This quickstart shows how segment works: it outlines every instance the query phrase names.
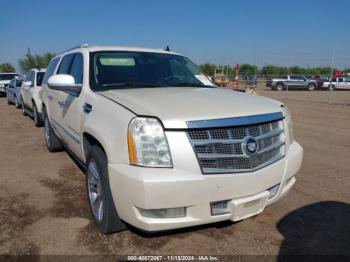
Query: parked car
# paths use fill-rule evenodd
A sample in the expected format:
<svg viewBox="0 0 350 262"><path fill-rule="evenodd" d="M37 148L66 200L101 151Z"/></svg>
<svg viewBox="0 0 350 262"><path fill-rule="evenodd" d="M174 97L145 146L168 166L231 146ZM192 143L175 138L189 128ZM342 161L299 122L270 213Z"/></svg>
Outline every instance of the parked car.
<svg viewBox="0 0 350 262"><path fill-rule="evenodd" d="M45 68L41 69L33 68L28 72L26 77L22 84L21 93L21 97L22 111L23 115L28 115L32 117L36 126L39 127L43 125L42 108L41 94L42 89L41 87L42 83L46 70Z"/></svg>
<svg viewBox="0 0 350 262"><path fill-rule="evenodd" d="M6 86L7 103L10 104L12 103L15 104L16 108L20 108L21 106L21 87L23 80L23 78L19 78L15 77L17 78L12 79L7 87Z"/></svg>
<svg viewBox="0 0 350 262"><path fill-rule="evenodd" d="M332 79L325 82L324 82L322 87L325 89L333 90L337 89L350 90L350 78L342 77L333 77ZM332 80L332 84L331 82Z"/></svg>
<svg viewBox="0 0 350 262"><path fill-rule="evenodd" d="M307 89L311 91L316 89L318 85L316 80L308 79L307 77L299 75L293 75L289 76L289 75L285 77L280 79L272 79L272 81L270 84L271 89L274 90L280 91L290 89Z"/></svg>
<svg viewBox="0 0 350 262"><path fill-rule="evenodd" d="M10 81L16 77L20 76L19 75L15 73L0 73L0 96L2 96L6 95L6 87L9 85Z"/></svg>
<svg viewBox="0 0 350 262"><path fill-rule="evenodd" d="M129 224L146 231L160 231L228 220L237 221L253 216L263 211L265 207L277 201L291 189L296 180L294 176L301 166L303 155L303 148L294 140L290 113L281 102L266 98L215 87L188 58L170 51L155 49L89 46L85 45L62 53L51 60L43 81L42 105L44 118L45 138L48 150L52 153L66 148L86 170L86 189L91 214L98 228L104 233L118 232Z"/></svg>

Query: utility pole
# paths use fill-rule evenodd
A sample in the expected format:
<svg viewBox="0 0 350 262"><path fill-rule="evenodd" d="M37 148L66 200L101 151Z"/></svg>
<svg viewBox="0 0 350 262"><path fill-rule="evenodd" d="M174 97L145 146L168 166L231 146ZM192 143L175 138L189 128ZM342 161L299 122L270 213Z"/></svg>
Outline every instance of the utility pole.
<svg viewBox="0 0 350 262"><path fill-rule="evenodd" d="M257 88L257 83L258 85L257 80L258 82L257 73L257 56L255 53L255 61L254 76L253 80L254 82L254 92Z"/></svg>
<svg viewBox="0 0 350 262"><path fill-rule="evenodd" d="M331 89L333 89L332 86L333 86L332 81L333 76L334 64L334 59L335 53L333 50L331 61L331 67L330 82L328 97L328 104L332 103L331 102L331 91L332 93Z"/></svg>

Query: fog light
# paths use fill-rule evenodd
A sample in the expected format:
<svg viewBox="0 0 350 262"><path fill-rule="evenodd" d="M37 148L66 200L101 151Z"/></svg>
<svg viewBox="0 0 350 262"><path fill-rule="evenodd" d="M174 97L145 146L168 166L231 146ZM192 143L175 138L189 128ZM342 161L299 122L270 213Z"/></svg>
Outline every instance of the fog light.
<svg viewBox="0 0 350 262"><path fill-rule="evenodd" d="M214 215L218 215L228 213L230 212L228 205L228 202L230 201L225 200L227 201L223 201L215 202L211 203L211 214Z"/></svg>
<svg viewBox="0 0 350 262"><path fill-rule="evenodd" d="M186 208L182 207L181 208L177 208L159 209L143 209L139 208L140 213L143 217L154 218L176 218L185 217L186 215Z"/></svg>
<svg viewBox="0 0 350 262"><path fill-rule="evenodd" d="M279 184L275 186L269 189L268 189L270 194L269 199L273 198L277 193L279 188Z"/></svg>

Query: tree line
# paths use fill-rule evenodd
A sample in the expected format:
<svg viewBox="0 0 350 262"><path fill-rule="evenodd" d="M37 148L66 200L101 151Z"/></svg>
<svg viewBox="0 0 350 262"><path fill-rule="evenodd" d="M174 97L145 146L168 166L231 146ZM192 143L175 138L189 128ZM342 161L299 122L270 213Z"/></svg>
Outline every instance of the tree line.
<svg viewBox="0 0 350 262"><path fill-rule="evenodd" d="M308 68L296 66L286 67L277 66L273 65L267 65L260 68L254 65L248 64L240 64L240 75L260 75L264 76L281 75L291 74L306 75L323 75L327 76L330 75L332 70L331 67L318 67ZM19 67L22 73L25 73L31 69L36 67L43 68L47 67L49 62L56 54L49 52L40 55L38 54L32 55L29 49L23 58L18 60ZM221 69L224 74L235 75L235 67L231 66L223 66L207 63L199 65L199 66L203 73L207 75L214 75L215 70ZM0 73L15 72L15 69L13 65L9 63L0 64ZM344 71L350 72L350 68ZM333 69L334 72L338 69Z"/></svg>
<svg viewBox="0 0 350 262"><path fill-rule="evenodd" d="M290 74L301 75L320 75L329 76L332 71L332 67L316 67L308 68L296 66L286 67L277 66L273 65L267 65L259 68L254 65L248 64L240 64L240 75L259 75L263 76L284 75ZM220 66L213 64L207 63L199 66L203 73L207 75L214 75L215 70L221 69L225 74L231 75L235 75L235 67L229 66ZM333 71L337 71L339 69L334 68ZM344 71L350 72L350 68Z"/></svg>
<svg viewBox="0 0 350 262"><path fill-rule="evenodd" d="M19 67L21 72L24 73L28 72L30 69L35 68L43 68L47 67L50 61L55 55L54 53L48 52L41 54L42 55L36 54L32 55L28 49L28 51L24 57L18 60ZM13 65L9 63L4 63L0 64L0 73L9 73L14 72L16 71Z"/></svg>

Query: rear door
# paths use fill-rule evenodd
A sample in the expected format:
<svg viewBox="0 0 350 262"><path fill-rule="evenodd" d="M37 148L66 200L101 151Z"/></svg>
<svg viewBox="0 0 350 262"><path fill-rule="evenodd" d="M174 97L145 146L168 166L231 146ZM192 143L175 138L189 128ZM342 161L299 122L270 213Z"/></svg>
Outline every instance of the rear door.
<svg viewBox="0 0 350 262"><path fill-rule="evenodd" d="M43 94L44 102L46 106L47 114L48 114L51 125L55 128L57 134L58 134L58 130L55 127L54 123L56 118L57 118L58 112L58 107L56 93L57 91L53 90L48 87L48 80L51 76L55 74L60 60L60 56L51 61L45 74L44 77L42 85L43 89Z"/></svg>
<svg viewBox="0 0 350 262"><path fill-rule="evenodd" d="M306 80L303 76L299 76L298 75L294 76L291 76L291 78L293 81L292 80L293 86L293 87L300 88L301 88L305 87L306 81Z"/></svg>
<svg viewBox="0 0 350 262"><path fill-rule="evenodd" d="M291 75L288 81L288 87L292 87L292 88L297 86L298 77L293 75Z"/></svg>
<svg viewBox="0 0 350 262"><path fill-rule="evenodd" d="M28 85L24 85L23 83L22 91L22 95L23 101L26 107L28 108L31 104L31 89L33 88L35 72L32 70L31 69L28 73L24 82L26 83L29 82L32 84Z"/></svg>

